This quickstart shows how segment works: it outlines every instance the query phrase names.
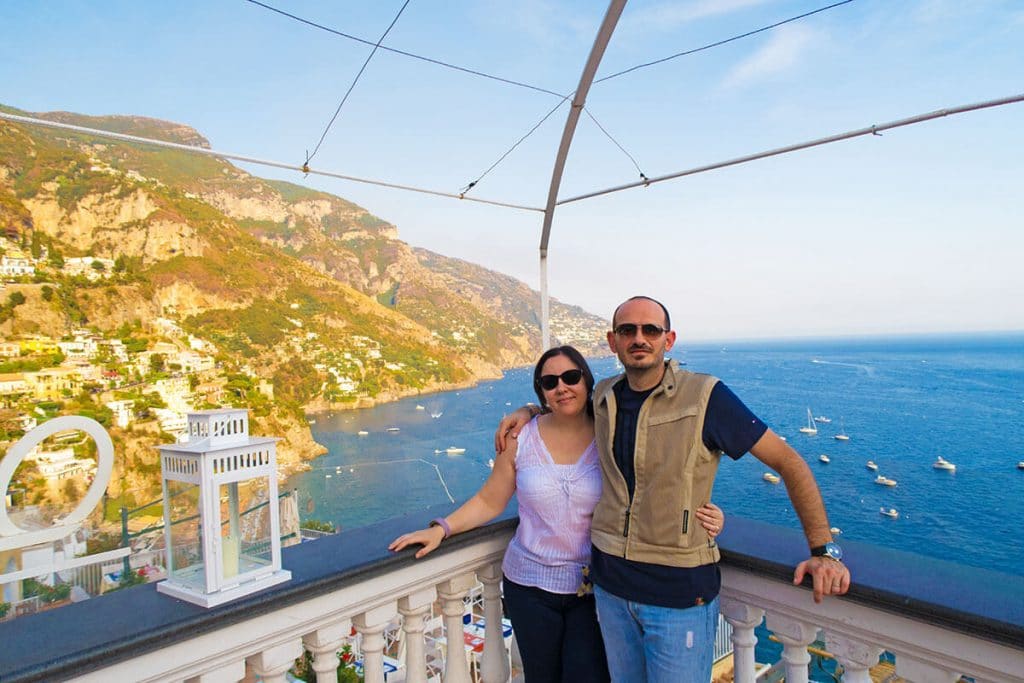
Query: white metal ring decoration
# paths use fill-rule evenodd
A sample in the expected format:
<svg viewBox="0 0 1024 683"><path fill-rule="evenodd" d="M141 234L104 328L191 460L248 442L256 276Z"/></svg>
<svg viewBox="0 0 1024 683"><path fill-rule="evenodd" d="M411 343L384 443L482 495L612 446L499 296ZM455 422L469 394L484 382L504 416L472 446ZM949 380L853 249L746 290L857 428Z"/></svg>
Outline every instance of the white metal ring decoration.
<svg viewBox="0 0 1024 683"><path fill-rule="evenodd" d="M80 416L61 416L48 421L33 429L12 446L0 463L0 485L5 493L16 470L28 453L43 440L57 433L73 430L80 430L92 437L97 448L97 472L86 494L75 509L54 526L40 530L28 530L15 525L8 516L6 505L0 507L0 550L43 543L66 537L76 530L100 501L106 488L113 468L114 452L112 440L103 427L93 419Z"/></svg>

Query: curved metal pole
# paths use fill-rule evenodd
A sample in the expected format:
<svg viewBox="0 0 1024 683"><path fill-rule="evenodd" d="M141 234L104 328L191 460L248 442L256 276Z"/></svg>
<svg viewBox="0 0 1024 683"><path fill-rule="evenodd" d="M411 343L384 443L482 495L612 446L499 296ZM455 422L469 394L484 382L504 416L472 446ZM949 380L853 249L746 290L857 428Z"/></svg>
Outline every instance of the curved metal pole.
<svg viewBox="0 0 1024 683"><path fill-rule="evenodd" d="M547 281L547 253L552 221L567 156L586 98L603 55L625 5L627 0L611 0L580 78L579 84L575 92L556 157L545 208L540 248L541 306L542 344L544 351L550 347L549 299Z"/></svg>

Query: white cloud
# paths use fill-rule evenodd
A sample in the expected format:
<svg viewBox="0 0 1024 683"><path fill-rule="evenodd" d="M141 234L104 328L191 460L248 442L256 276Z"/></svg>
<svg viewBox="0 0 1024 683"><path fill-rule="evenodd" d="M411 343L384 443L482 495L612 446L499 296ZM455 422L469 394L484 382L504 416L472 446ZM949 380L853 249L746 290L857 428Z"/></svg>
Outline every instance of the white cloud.
<svg viewBox="0 0 1024 683"><path fill-rule="evenodd" d="M792 25L781 27L770 35L769 40L752 55L734 67L724 79L723 87L734 88L762 78L784 72L798 63L801 57L815 42L817 35L815 31L804 26Z"/></svg>

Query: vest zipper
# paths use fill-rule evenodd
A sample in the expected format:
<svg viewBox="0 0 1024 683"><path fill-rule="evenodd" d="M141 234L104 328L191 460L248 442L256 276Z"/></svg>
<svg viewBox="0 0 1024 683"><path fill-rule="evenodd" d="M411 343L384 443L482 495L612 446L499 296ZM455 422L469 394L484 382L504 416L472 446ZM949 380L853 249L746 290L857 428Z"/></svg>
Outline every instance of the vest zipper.
<svg viewBox="0 0 1024 683"><path fill-rule="evenodd" d="M682 534L687 534L688 528L689 514L689 510L687 509L683 511L682 524Z"/></svg>
<svg viewBox="0 0 1024 683"><path fill-rule="evenodd" d="M630 517L631 505L626 508L625 515L625 520L624 524L623 537L628 537L629 531Z"/></svg>

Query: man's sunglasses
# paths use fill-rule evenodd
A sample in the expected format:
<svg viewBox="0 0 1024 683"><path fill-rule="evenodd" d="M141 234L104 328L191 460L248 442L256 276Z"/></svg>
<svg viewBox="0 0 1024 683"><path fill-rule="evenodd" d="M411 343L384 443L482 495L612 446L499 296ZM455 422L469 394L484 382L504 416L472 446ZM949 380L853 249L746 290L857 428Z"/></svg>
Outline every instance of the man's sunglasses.
<svg viewBox="0 0 1024 683"><path fill-rule="evenodd" d="M546 391L552 391L557 387L560 380L568 386L573 386L579 383L584 375L580 369L572 369L564 372L559 375L550 374L541 376L538 381L541 388Z"/></svg>
<svg viewBox="0 0 1024 683"><path fill-rule="evenodd" d="M638 325L634 323L625 323L619 325L614 328L614 333L619 336L626 337L634 337L639 327L644 337L650 339L654 339L659 337L668 330L654 324L646 324Z"/></svg>

